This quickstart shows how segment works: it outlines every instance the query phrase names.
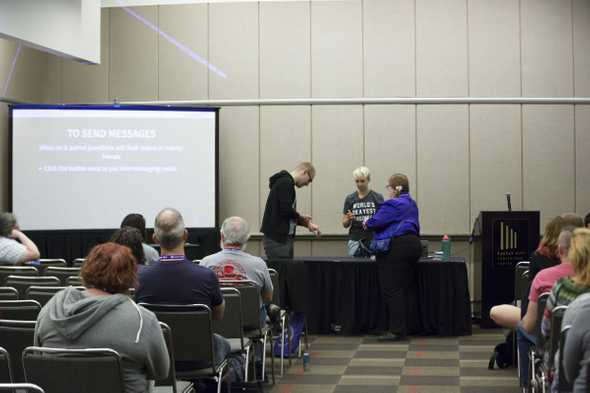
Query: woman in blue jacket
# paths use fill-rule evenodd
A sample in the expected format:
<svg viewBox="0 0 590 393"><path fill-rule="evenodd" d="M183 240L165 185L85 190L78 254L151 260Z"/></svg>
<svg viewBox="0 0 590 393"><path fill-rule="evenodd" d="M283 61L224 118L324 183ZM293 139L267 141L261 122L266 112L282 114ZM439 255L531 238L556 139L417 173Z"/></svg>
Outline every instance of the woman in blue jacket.
<svg viewBox="0 0 590 393"><path fill-rule="evenodd" d="M374 216L365 222L366 228L374 230L374 240L390 244L377 257L377 262L381 294L387 314L387 332L379 338L382 340L394 340L403 339L414 327L416 314L410 311L417 309L415 295L416 291L415 266L421 254L421 245L419 237L419 212L415 201L410 197L408 177L402 174L394 174L389 179L387 189L390 199L381 204Z"/></svg>

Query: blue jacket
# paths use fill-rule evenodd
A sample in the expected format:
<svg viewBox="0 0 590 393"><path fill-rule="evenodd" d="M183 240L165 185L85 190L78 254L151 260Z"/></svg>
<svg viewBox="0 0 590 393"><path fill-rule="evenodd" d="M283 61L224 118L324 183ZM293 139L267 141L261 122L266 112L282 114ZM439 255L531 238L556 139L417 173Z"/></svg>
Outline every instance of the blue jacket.
<svg viewBox="0 0 590 393"><path fill-rule="evenodd" d="M379 240L401 236L407 234L412 234L419 235L420 230L419 225L419 214L416 202L412 199L408 193L404 193L397 198L387 200L382 204L372 218L366 222L367 227L375 231L374 239Z"/></svg>

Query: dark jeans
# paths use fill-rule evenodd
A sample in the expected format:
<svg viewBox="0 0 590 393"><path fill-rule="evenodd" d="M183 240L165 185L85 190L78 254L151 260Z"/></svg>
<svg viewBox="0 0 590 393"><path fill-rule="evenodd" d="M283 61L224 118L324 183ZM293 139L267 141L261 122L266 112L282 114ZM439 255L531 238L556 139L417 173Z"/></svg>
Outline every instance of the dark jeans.
<svg viewBox="0 0 590 393"><path fill-rule="evenodd" d="M264 236L263 239L263 245L267 258L271 259L274 258L293 258L293 247L294 237L288 237L285 243L278 242L268 237Z"/></svg>
<svg viewBox="0 0 590 393"><path fill-rule="evenodd" d="M386 317L385 321L387 330L398 335L404 336L414 330L416 315L416 299L417 287L415 266L421 255L421 244L419 238L414 235L404 235L396 238L392 238L390 252L386 255L377 257L377 262L381 296L385 306Z"/></svg>
<svg viewBox="0 0 590 393"><path fill-rule="evenodd" d="M523 329L519 324L516 330L516 335L518 350L518 363L520 379L520 387L528 387L532 376L529 376L529 367L530 361L529 356L529 352L532 346L536 345L536 337L530 334Z"/></svg>

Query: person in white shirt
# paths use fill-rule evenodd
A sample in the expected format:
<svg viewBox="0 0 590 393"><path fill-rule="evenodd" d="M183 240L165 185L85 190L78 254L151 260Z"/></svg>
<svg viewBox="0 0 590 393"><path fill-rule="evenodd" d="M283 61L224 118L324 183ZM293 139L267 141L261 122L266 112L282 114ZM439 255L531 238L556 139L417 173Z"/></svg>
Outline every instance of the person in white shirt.
<svg viewBox="0 0 590 393"><path fill-rule="evenodd" d="M23 264L29 261L40 259L40 254L38 249L34 242L27 237L19 228L15 215L9 212L0 213L0 265L12 265Z"/></svg>

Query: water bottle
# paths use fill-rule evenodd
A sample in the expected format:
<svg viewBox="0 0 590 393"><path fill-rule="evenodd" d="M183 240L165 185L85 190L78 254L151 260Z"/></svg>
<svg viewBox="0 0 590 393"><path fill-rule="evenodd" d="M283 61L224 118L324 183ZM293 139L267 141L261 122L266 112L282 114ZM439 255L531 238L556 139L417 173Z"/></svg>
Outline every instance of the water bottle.
<svg viewBox="0 0 590 393"><path fill-rule="evenodd" d="M446 234L445 234L442 239L441 246L442 256L442 260L444 261L448 261L451 255L451 241L448 235Z"/></svg>
<svg viewBox="0 0 590 393"><path fill-rule="evenodd" d="M303 364L303 369L304 371L308 371L309 370L309 366L310 360L309 353L306 351L304 351L302 356Z"/></svg>

